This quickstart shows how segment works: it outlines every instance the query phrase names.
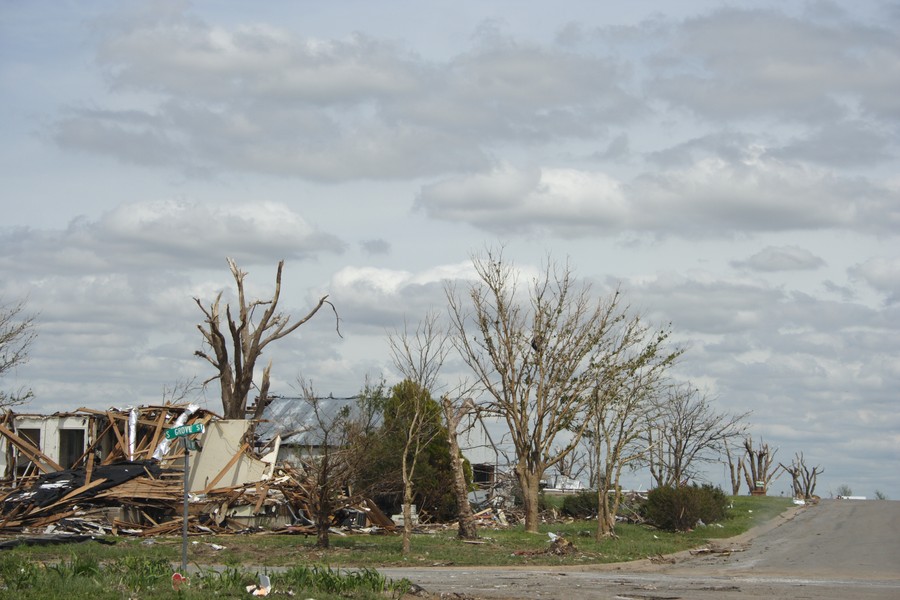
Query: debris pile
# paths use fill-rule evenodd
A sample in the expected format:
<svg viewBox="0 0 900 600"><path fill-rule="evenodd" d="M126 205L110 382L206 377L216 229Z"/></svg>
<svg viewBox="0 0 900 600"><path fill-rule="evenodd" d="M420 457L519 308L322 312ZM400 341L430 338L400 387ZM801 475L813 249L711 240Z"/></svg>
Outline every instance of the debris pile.
<svg viewBox="0 0 900 600"><path fill-rule="evenodd" d="M288 533L315 534L308 492L313 484L302 470L277 460L279 439L274 440L274 446L256 448L251 421L222 419L193 405L168 405L103 411L87 409L44 417L6 413L0 421L0 461L4 471L0 501L0 533L28 532L151 536L181 532L186 487L188 491L188 529L190 533L225 533L263 530ZM332 518L334 526L394 528L392 521L370 500L350 504L348 500ZM41 450L43 440L60 439L60 456L66 440L74 438L80 455L54 459ZM203 432L181 441L166 438L167 429L201 424ZM185 483L186 458L189 476Z"/></svg>

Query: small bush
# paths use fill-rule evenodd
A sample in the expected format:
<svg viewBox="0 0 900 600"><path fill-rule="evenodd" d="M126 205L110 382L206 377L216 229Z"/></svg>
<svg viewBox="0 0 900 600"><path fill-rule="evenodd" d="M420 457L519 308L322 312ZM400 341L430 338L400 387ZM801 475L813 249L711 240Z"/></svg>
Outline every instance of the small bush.
<svg viewBox="0 0 900 600"><path fill-rule="evenodd" d="M659 487L650 492L644 508L644 516L652 524L661 529L671 531L685 531L696 527L698 522L711 523L721 520L725 517L728 500L723 491L719 488L706 484L702 486L695 485L680 487Z"/></svg>
<svg viewBox="0 0 900 600"><path fill-rule="evenodd" d="M585 519L591 517L595 517L598 513L598 497L596 492L587 491L565 496L562 505L562 513L567 516L570 516L576 519Z"/></svg>

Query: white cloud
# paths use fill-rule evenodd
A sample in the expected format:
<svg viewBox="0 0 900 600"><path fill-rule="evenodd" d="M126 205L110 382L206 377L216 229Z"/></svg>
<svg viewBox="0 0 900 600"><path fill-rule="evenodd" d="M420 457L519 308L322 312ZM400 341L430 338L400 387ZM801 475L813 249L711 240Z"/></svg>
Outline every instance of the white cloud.
<svg viewBox="0 0 900 600"><path fill-rule="evenodd" d="M832 172L804 165L786 163L762 156L758 149L749 149L741 159L703 158L683 168L643 174L626 184L603 172L556 168L518 169L507 164L488 173L450 178L423 187L416 204L433 218L467 222L474 226L497 234L545 232L558 237L612 235L624 232L650 232L660 236L729 237L740 231L782 231L836 228L886 230L899 217L896 191L837 176Z"/></svg>
<svg viewBox="0 0 900 600"><path fill-rule="evenodd" d="M874 257L860 264L854 265L849 271L851 277L855 280L864 282L876 290L885 294L889 302L893 303L900 300L900 258Z"/></svg>

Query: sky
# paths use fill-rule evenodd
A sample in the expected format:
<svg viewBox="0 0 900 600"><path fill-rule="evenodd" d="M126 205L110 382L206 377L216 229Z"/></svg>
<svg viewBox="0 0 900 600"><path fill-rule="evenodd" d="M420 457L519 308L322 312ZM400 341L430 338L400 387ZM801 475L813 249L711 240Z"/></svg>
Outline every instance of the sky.
<svg viewBox="0 0 900 600"><path fill-rule="evenodd" d="M285 260L281 307L299 317L326 293L342 318L338 337L332 313L323 313L269 349L275 394L296 394L301 376L323 395L353 396L369 378L396 382L386 335L446 307L444 284L472 278L471 256L495 247L526 273L549 258L568 263L600 296L619 286L632 310L671 326L686 352L673 375L702 389L725 412L750 412L751 433L774 447L785 464L802 451L807 465L824 467L817 491L826 497L842 485L871 498L876 490L900 500L900 159L900 6L895 2L572 1L563 3L524 1L153 2L0 0L0 195L0 301L25 299L39 326L29 362L0 380L4 390L30 386L36 398L20 411L47 412L160 403L178 386L215 375L193 352L201 347L199 300L234 297L226 256L241 265L252 297L271 296L277 262ZM190 397L212 411L222 408L214 389ZM787 475L773 489L789 490Z"/></svg>

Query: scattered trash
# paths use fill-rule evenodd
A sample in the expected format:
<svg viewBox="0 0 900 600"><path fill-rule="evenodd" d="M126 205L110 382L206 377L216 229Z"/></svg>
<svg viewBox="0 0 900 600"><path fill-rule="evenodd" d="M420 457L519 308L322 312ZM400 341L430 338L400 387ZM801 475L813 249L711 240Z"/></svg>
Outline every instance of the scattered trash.
<svg viewBox="0 0 900 600"><path fill-rule="evenodd" d="M172 586L174 591L179 591L182 585L185 585L189 583L189 579L183 575L177 572L172 575Z"/></svg>
<svg viewBox="0 0 900 600"><path fill-rule="evenodd" d="M746 549L742 547L728 547L722 548L714 546L709 546L690 550L691 555L716 554L729 555L735 552L741 552Z"/></svg>
<svg viewBox="0 0 900 600"><path fill-rule="evenodd" d="M271 584L269 576L264 574L260 574L260 583L255 585L250 585L246 587L247 592L254 596L268 596L271 591Z"/></svg>

